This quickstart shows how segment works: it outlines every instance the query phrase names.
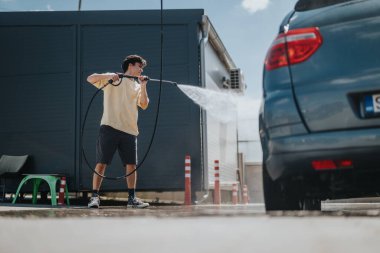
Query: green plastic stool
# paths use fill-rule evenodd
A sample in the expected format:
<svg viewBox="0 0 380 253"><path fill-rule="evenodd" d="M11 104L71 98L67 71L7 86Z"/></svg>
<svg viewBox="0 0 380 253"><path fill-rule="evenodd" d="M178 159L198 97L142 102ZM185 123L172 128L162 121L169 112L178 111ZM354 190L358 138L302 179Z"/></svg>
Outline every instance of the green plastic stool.
<svg viewBox="0 0 380 253"><path fill-rule="evenodd" d="M51 202L52 206L56 206L57 204L56 193L56 187L57 181L60 181L62 176L64 175L54 174L22 174L25 175L25 176L20 183L16 192L16 194L13 199L12 204L15 204L20 191L22 187L28 180L32 180L33 186L33 194L32 203L35 204L37 203L37 195L39 187L42 181L42 180L46 181L49 186L51 195ZM69 197L67 183L65 186L65 192L67 204L68 206L70 205L69 201Z"/></svg>

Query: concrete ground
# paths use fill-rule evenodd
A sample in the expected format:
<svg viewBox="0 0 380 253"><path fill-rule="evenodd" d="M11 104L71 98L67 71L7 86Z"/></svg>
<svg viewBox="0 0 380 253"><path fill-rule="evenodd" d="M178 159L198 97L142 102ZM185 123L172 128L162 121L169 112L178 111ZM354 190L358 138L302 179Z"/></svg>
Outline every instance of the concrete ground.
<svg viewBox="0 0 380 253"><path fill-rule="evenodd" d="M226 253L236 252L285 253L306 252L311 253L342 252L346 253L357 252L377 252L380 248L380 203L359 203L323 203L323 212L281 212L265 213L263 204L235 205L199 205L193 206L171 205L159 205L140 210L127 208L122 205L104 205L99 209L88 209L83 206L77 206L52 208L46 205L33 206L29 204L0 204L0 252L26 252L30 253L53 252L65 253L72 252L144 252L169 252L194 253L211 252Z"/></svg>

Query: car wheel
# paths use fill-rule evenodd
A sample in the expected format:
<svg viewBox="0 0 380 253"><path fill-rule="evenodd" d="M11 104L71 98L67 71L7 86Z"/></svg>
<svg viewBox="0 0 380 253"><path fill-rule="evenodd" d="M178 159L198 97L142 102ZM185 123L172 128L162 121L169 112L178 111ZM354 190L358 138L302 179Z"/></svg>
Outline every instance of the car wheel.
<svg viewBox="0 0 380 253"><path fill-rule="evenodd" d="M304 207L304 198L298 193L300 192L296 185L290 180L272 180L270 177L264 164L263 165L263 181L264 195L265 205L266 211L285 210L302 210Z"/></svg>

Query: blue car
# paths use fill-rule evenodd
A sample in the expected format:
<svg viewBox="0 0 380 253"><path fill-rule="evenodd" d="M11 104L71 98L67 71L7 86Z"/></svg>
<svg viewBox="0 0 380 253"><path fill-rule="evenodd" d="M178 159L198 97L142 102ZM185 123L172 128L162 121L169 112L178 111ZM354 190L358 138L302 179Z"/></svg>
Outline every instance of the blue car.
<svg viewBox="0 0 380 253"><path fill-rule="evenodd" d="M265 61L263 83L263 97L259 119L260 136L263 153L263 181L266 210L321 210L321 200L374 196L380 196L380 0L300 0L285 18L280 26L279 34L270 47Z"/></svg>

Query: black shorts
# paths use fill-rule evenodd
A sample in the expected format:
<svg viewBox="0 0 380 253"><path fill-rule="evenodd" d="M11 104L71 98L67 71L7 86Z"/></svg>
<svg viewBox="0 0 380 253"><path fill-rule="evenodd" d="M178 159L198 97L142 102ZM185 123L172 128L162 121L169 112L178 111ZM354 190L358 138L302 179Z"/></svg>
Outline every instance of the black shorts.
<svg viewBox="0 0 380 253"><path fill-rule="evenodd" d="M110 164L117 148L124 167L126 164L132 164L136 165L137 161L137 137L133 135L124 132L113 128L107 125L101 125L100 127L99 134L96 147L96 153L97 163Z"/></svg>

